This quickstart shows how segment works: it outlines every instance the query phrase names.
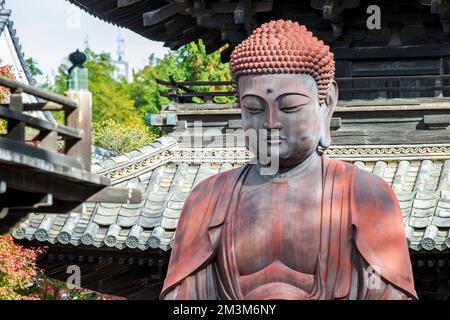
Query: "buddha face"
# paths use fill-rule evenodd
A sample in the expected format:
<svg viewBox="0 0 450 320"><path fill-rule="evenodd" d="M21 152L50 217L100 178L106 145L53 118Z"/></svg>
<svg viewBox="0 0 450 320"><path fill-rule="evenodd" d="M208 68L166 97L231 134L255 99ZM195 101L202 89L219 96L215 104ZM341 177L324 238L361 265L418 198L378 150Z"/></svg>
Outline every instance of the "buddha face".
<svg viewBox="0 0 450 320"><path fill-rule="evenodd" d="M318 89L315 80L310 75L302 74L270 74L266 75L244 75L239 78L239 94L242 112L242 124L247 136L247 147L260 159L261 153L266 152L268 158L273 159L277 158L280 167L288 167L300 164L316 152L319 144L329 144L330 136L329 128L331 117L337 98L337 87L334 81L330 89L330 93L325 104L319 105ZM255 135L256 132L256 141L251 141Z"/></svg>

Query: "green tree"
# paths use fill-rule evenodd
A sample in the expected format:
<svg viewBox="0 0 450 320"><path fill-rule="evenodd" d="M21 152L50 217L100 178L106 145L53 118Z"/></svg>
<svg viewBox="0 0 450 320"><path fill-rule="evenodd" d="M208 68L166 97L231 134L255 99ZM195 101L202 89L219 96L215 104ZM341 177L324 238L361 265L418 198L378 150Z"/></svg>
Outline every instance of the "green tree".
<svg viewBox="0 0 450 320"><path fill-rule="evenodd" d="M198 43L193 42L175 51L170 52L160 59L151 54L146 66L133 73L133 79L130 83L125 79L114 79L115 67L109 54L102 53L98 54L89 49L84 51L88 58L85 65L89 72L89 89L93 95L94 142L99 146L107 148L115 147L118 151L127 151L131 148L135 148L154 139L161 132L156 128L146 127L144 121L147 114L159 113L163 105L169 103L168 99L160 95L160 91L164 91L168 88L157 86L156 79L168 80L171 76L177 81L223 81L230 80L229 66L220 62L220 50L207 56L204 44L200 40ZM66 59L60 67L53 86L46 86L53 91L62 94L67 90L67 81L70 62ZM231 90L231 88L217 87L196 87L196 91L214 91ZM219 97L216 102L224 102L233 101L231 97ZM147 131L149 135L139 139L129 139ZM119 133L127 131L127 126L131 134L123 134ZM112 134L118 135L115 139Z"/></svg>
<svg viewBox="0 0 450 320"><path fill-rule="evenodd" d="M30 71L32 76L35 77L43 75L43 72L38 68L38 64L37 61L32 58L29 58L25 61Z"/></svg>
<svg viewBox="0 0 450 320"><path fill-rule="evenodd" d="M181 48L174 53L177 64L177 74L173 74L175 78L180 78L180 80L197 81L225 81L230 80L229 64L223 64L220 59L220 55L221 49L207 56L205 47L201 39L198 43L193 42Z"/></svg>
<svg viewBox="0 0 450 320"><path fill-rule="evenodd" d="M135 107L144 114L158 113L162 105L167 104L169 100L158 93L162 91L168 88L157 86L155 79L168 80L171 76L177 81L230 81L229 64L222 63L220 59L220 50L208 55L201 39L199 42L193 42L184 46L178 50L170 52L162 58L156 59L153 55L149 56L149 64L142 69L134 73L133 81L128 86L127 90L132 98L135 102ZM195 91L216 91L231 90L231 88L217 87L196 87ZM233 98L218 98L216 102L228 102L233 100Z"/></svg>
<svg viewBox="0 0 450 320"><path fill-rule="evenodd" d="M88 48L84 52L87 56L87 60L84 66L88 69L89 75L89 88L93 97L93 138L94 144L98 146L123 152L127 152L144 145L154 140L156 136L149 127L145 125L145 114L135 107L135 102L128 91L129 87L127 83L126 79L116 79L114 76L115 67L112 61L110 54L102 53L98 54ZM67 91L67 85L68 73L71 63L66 59L59 68L57 76L53 85L47 87L56 93L63 94ZM135 137L135 141L131 141L130 137Z"/></svg>
<svg viewBox="0 0 450 320"><path fill-rule="evenodd" d="M126 80L122 79L118 80L114 78L115 67L112 61L110 54L102 53L98 54L88 48L84 51L88 58L84 66L89 70L89 89L93 96L93 119L94 123L106 120L111 119L120 124L136 124L143 123L145 117L134 107L134 101L127 91ZM67 89L67 80L70 63L67 59L59 68L58 74L53 85L52 90L62 95Z"/></svg>

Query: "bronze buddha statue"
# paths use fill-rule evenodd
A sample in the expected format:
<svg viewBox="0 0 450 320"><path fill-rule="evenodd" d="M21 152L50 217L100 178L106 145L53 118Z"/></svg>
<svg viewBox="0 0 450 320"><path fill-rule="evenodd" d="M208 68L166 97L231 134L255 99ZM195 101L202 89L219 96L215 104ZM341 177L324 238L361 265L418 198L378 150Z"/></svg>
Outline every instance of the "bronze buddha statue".
<svg viewBox="0 0 450 320"><path fill-rule="evenodd" d="M280 20L265 23L233 51L230 64L232 75L238 89L244 131L265 132L257 135L257 141L248 142L248 148L255 154L258 161L214 176L200 183L192 192L185 203L177 230L166 279L160 299L251 299L417 299L400 208L395 195L386 182L377 176L347 163L327 158L321 151L331 144L330 123L338 98L338 88L334 78L334 58L328 47L298 23ZM272 160L269 164L259 161L260 145L266 146L268 155ZM273 164L275 158L278 170L269 174L264 173L264 169Z"/></svg>

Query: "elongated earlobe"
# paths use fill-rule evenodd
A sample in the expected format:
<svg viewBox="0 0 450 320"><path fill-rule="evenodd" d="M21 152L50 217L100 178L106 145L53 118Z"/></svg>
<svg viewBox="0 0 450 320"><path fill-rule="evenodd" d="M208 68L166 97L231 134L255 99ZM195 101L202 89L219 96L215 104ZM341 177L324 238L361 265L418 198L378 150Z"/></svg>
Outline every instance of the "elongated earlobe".
<svg viewBox="0 0 450 320"><path fill-rule="evenodd" d="M329 117L325 117L324 121L322 121L320 132L320 136L319 145L322 148L326 149L330 147L332 140L331 135L331 131L330 127L331 123L331 118L327 119ZM322 105L322 108L327 109L329 108L326 105Z"/></svg>
<svg viewBox="0 0 450 320"><path fill-rule="evenodd" d="M319 146L324 149L328 149L330 146L332 141L331 136L329 132L331 131L329 130L323 129L321 135L321 137L319 141ZM328 133L326 132L327 130L328 132Z"/></svg>
<svg viewBox="0 0 450 320"><path fill-rule="evenodd" d="M327 96L326 101L321 107L322 112L322 119L321 130L320 135L319 146L325 149L329 148L332 142L331 133L331 119L337 104L338 97L338 93L339 93L337 84L334 80L330 83Z"/></svg>

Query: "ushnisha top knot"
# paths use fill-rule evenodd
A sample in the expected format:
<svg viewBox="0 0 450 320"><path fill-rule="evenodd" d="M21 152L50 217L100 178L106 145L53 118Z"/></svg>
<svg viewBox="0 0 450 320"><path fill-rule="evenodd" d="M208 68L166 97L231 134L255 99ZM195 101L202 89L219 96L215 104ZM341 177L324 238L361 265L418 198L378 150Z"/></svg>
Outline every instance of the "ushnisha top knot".
<svg viewBox="0 0 450 320"><path fill-rule="evenodd" d="M232 78L236 81L242 75L276 74L295 73L309 74L314 78L317 84L319 93L319 101L322 105L326 97L329 84L334 79L335 71L335 67L334 56L329 47L307 30L305 26L298 23L290 21L279 20L269 22L262 25L253 32L253 34L236 47L231 56L230 67Z"/></svg>

